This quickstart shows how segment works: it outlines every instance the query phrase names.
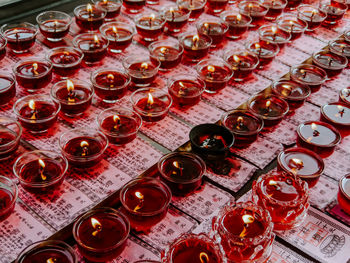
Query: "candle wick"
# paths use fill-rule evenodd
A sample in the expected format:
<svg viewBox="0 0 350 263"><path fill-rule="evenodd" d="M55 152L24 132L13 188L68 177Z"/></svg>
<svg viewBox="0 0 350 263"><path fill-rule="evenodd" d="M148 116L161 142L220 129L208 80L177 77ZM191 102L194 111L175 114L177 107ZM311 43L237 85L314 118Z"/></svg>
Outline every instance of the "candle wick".
<svg viewBox="0 0 350 263"><path fill-rule="evenodd" d="M207 32L208 35L210 35L211 31L211 27L209 23L208 25Z"/></svg>
<svg viewBox="0 0 350 263"><path fill-rule="evenodd" d="M292 34L293 32L294 26L294 22L293 24L292 22L290 30L291 32Z"/></svg>
<svg viewBox="0 0 350 263"><path fill-rule="evenodd" d="M152 17L150 17L149 20L149 27L152 28Z"/></svg>
<svg viewBox="0 0 350 263"><path fill-rule="evenodd" d="M344 117L343 116L345 112L345 110L343 109L339 111L340 117Z"/></svg>
<svg viewBox="0 0 350 263"><path fill-rule="evenodd" d="M318 137L320 134L320 132L316 130L314 130L313 133L313 137Z"/></svg>
<svg viewBox="0 0 350 263"><path fill-rule="evenodd" d="M328 66L332 66L331 65L333 62L332 58L329 57L328 60Z"/></svg>
<svg viewBox="0 0 350 263"><path fill-rule="evenodd" d="M85 146L83 147L82 148L82 152L83 150L82 155L83 156L87 156L88 154L89 149L87 148L89 147Z"/></svg>
<svg viewBox="0 0 350 263"><path fill-rule="evenodd" d="M172 13L172 22L174 22L175 18L175 11L170 12Z"/></svg>
<svg viewBox="0 0 350 263"><path fill-rule="evenodd" d="M68 103L75 103L75 94L74 90L69 90L68 93Z"/></svg>
<svg viewBox="0 0 350 263"><path fill-rule="evenodd" d="M15 36L16 34L16 41L18 44L19 40L19 35L17 31L16 32Z"/></svg>
<svg viewBox="0 0 350 263"><path fill-rule="evenodd" d="M119 38L119 35L116 31L114 34L115 39L116 43Z"/></svg>

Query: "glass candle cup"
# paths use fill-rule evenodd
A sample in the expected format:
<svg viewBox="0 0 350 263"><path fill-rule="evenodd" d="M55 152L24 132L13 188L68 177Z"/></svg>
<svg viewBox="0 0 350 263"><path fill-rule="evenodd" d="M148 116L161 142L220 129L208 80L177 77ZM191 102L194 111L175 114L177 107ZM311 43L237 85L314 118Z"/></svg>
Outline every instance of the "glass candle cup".
<svg viewBox="0 0 350 263"><path fill-rule="evenodd" d="M228 25L228 31L226 32L226 36L231 39L238 39L247 31L250 26L252 19L250 16L238 13L230 10L231 11L224 11L224 12L220 14L221 19Z"/></svg>
<svg viewBox="0 0 350 263"><path fill-rule="evenodd" d="M327 14L319 9L318 9L311 5L301 5L297 7L298 13L298 19L303 21L307 23L307 27L306 31L313 31L320 26L327 16Z"/></svg>
<svg viewBox="0 0 350 263"><path fill-rule="evenodd" d="M321 0L319 4L319 10L327 14L326 18L323 22L323 24L328 25L334 26L335 25L342 19L348 8L347 4L339 2L328 0Z"/></svg>
<svg viewBox="0 0 350 263"><path fill-rule="evenodd" d="M226 22L218 18L212 17L214 18L206 18L199 21L198 21L196 25L198 34L201 35L205 35L209 36L212 40L212 42L211 46L214 47L219 46L225 40L225 36L229 28L229 27Z"/></svg>
<svg viewBox="0 0 350 263"><path fill-rule="evenodd" d="M348 64L349 66L350 50L350 43L349 43L343 38L339 38L329 42L328 46L330 51L331 52L341 56L345 56L348 60Z"/></svg>
<svg viewBox="0 0 350 263"><path fill-rule="evenodd" d="M143 13L136 16L134 20L135 22L136 29L138 33L142 38L145 41L149 42L158 40L161 35L162 35L164 26L166 21L165 21L161 15L154 12L146 12L148 13Z"/></svg>
<svg viewBox="0 0 350 263"><path fill-rule="evenodd" d="M339 188L338 197L337 195L338 202L343 211L349 215L350 215L350 174L348 174L344 176L339 180Z"/></svg>
<svg viewBox="0 0 350 263"><path fill-rule="evenodd" d="M334 103L329 103L321 107L321 115L320 120L326 122L330 124L338 130L343 137L350 135L350 106L344 103L338 102L332 102Z"/></svg>
<svg viewBox="0 0 350 263"><path fill-rule="evenodd" d="M350 105L350 87L346 87L339 91L339 101L344 103L348 105Z"/></svg>
<svg viewBox="0 0 350 263"><path fill-rule="evenodd" d="M290 70L290 78L294 81L298 83L307 85L311 88L311 92L315 92L319 90L321 86L327 79L327 73L321 68L317 66L310 64L299 64L301 65L292 66Z"/></svg>
<svg viewBox="0 0 350 263"><path fill-rule="evenodd" d="M6 117L0 117L0 161L5 160L13 156L13 155L17 150L19 146L21 137L22 135L22 128L20 124L16 121Z"/></svg>
<svg viewBox="0 0 350 263"><path fill-rule="evenodd" d="M279 53L280 49L278 45L273 43L263 41L259 41L257 42L247 43L246 45L246 49L250 52L254 53L258 56L259 60L258 69L262 69L269 64L270 64L277 54Z"/></svg>
<svg viewBox="0 0 350 263"><path fill-rule="evenodd" d="M5 56L7 52L6 51L7 42L6 38L4 38L1 34L0 36L0 60L2 60Z"/></svg>
<svg viewBox="0 0 350 263"><path fill-rule="evenodd" d="M119 16L121 9L121 8L123 1L121 0L92 0L96 7L104 10L107 12L105 17L105 21L111 21L115 20L117 16Z"/></svg>
<svg viewBox="0 0 350 263"><path fill-rule="evenodd" d="M143 8L146 4L146 0L123 0L123 5L128 13L135 14L141 12Z"/></svg>
<svg viewBox="0 0 350 263"><path fill-rule="evenodd" d="M18 195L18 189L16 184L10 179L4 176L0 176L0 196L1 200L0 213L0 222L4 220L10 216L14 209Z"/></svg>
<svg viewBox="0 0 350 263"><path fill-rule="evenodd" d="M259 2L252 0L245 0L238 3L239 12L244 15L250 16L252 18L252 22L251 24L256 27L262 24L267 13L269 9L266 7L260 2Z"/></svg>
<svg viewBox="0 0 350 263"><path fill-rule="evenodd" d="M54 42L60 41L68 34L71 22L72 22L72 18L67 14L63 12L57 11L47 11L40 13L36 18L37 23L38 23L41 34L48 40Z"/></svg>
<svg viewBox="0 0 350 263"><path fill-rule="evenodd" d="M314 64L320 67L326 71L328 77L333 77L341 73L344 68L348 65L348 61L346 57L338 55L332 52L325 50L324 50L317 52L313 53L312 60Z"/></svg>
<svg viewBox="0 0 350 263"><path fill-rule="evenodd" d="M235 51L229 50L224 53L224 60L230 65L233 72L233 77L231 78L235 81L239 82L243 81L248 78L249 78L252 73L257 67L259 64L259 59L257 55L255 53L246 51Z"/></svg>
<svg viewBox="0 0 350 263"><path fill-rule="evenodd" d="M189 21L193 21L197 19L204 11L207 0L177 0L177 5L180 9L184 10L188 10L190 14L188 19Z"/></svg>
<svg viewBox="0 0 350 263"><path fill-rule="evenodd" d="M286 5L286 10L291 11L295 10L303 1L304 0L288 0L287 7Z"/></svg>
<svg viewBox="0 0 350 263"><path fill-rule="evenodd" d="M226 8L229 2L229 0L207 0L206 7L207 5L208 11L209 13L215 15L220 13L224 11Z"/></svg>
<svg viewBox="0 0 350 263"><path fill-rule="evenodd" d="M263 0L262 3L263 6L269 9L265 17L265 19L272 21L276 20L277 17L281 15L284 9L288 3L288 0Z"/></svg>
<svg viewBox="0 0 350 263"><path fill-rule="evenodd" d="M81 5L77 6L74 10L75 21L79 28L83 31L98 31L98 30L103 23L107 12L106 10L99 8L95 5L91 4L86 4L88 5Z"/></svg>
<svg viewBox="0 0 350 263"><path fill-rule="evenodd" d="M297 39L298 38L304 33L308 26L306 22L298 19L297 15L291 14L283 14L282 16L278 17L276 21L277 27L283 31L287 32L291 34L291 40Z"/></svg>
<svg viewBox="0 0 350 263"><path fill-rule="evenodd" d="M163 8L161 12L162 17L165 21L165 31L172 34L180 32L183 27L187 24L190 14L190 10L181 8L177 6L168 6L164 8Z"/></svg>
<svg viewBox="0 0 350 263"><path fill-rule="evenodd" d="M151 43L148 47L150 54L150 59L155 61L154 62L160 61L160 70L165 71L170 70L180 64L182 57L183 52L184 50L181 44L176 40L170 39L166 39L168 40L162 40Z"/></svg>
<svg viewBox="0 0 350 263"><path fill-rule="evenodd" d="M102 34L105 38L109 40L109 44L108 49L111 53L120 53L129 46L132 42L133 37L135 34L135 30L134 26L131 25L126 23L120 22L110 22L103 24L100 28L100 30Z"/></svg>
<svg viewBox="0 0 350 263"><path fill-rule="evenodd" d="M184 49L184 58L187 62L191 62L194 63L200 61L205 57L207 56L210 47L212 42L211 38L205 35L199 35L190 33L186 33L179 37L179 40L182 45Z"/></svg>
<svg viewBox="0 0 350 263"><path fill-rule="evenodd" d="M0 72L0 105L4 105L7 104L15 97L16 93L16 83L13 75L8 73L2 72Z"/></svg>
<svg viewBox="0 0 350 263"><path fill-rule="evenodd" d="M288 43L291 37L291 34L278 28L276 25L263 25L258 29L259 39L262 41L269 42L274 44L278 44L282 48L284 44Z"/></svg>

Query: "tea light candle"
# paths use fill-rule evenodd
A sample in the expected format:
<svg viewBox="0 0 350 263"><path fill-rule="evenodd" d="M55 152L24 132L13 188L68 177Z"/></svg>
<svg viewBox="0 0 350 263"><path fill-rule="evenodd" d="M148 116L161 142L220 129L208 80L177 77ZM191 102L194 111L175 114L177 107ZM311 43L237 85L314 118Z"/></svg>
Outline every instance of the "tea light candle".
<svg viewBox="0 0 350 263"><path fill-rule="evenodd" d="M277 27L283 31L287 32L291 34L291 40L293 40L299 38L304 32L307 28L307 26L308 26L306 22L302 20L299 20L297 16L292 14L283 14L282 16L278 17L276 21Z"/></svg>
<svg viewBox="0 0 350 263"><path fill-rule="evenodd" d="M120 53L129 46L132 42L133 37L135 34L135 30L134 26L131 25L126 23L120 22L109 22L101 26L100 30L102 34L105 38L109 40L109 46L108 48L111 53Z"/></svg>
<svg viewBox="0 0 350 263"><path fill-rule="evenodd" d="M313 63L318 66L325 70L329 78L337 75L340 74L343 69L347 66L348 62L347 58L343 56L341 56L326 50L322 50L313 54L312 59Z"/></svg>
<svg viewBox="0 0 350 263"><path fill-rule="evenodd" d="M212 42L211 38L205 35L201 35L193 34L189 33L191 34L186 34L182 35L179 39L180 43L183 45L184 49L184 58L189 62L196 62L200 61L207 55Z"/></svg>
<svg viewBox="0 0 350 263"><path fill-rule="evenodd" d="M177 75L168 80L168 91L173 101L174 106L181 109L185 108L190 107L200 102L201 96L205 89L205 84L203 81L192 75Z"/></svg>
<svg viewBox="0 0 350 263"><path fill-rule="evenodd" d="M203 160L198 156L194 154L185 152L175 152L164 155L158 162L158 169L160 173L160 179L166 183L169 187L174 195L181 196L185 196L192 193L200 187L202 183L202 179L206 169L206 166Z"/></svg>
<svg viewBox="0 0 350 263"><path fill-rule="evenodd" d="M338 198L338 202L342 209L345 213L350 214L350 174L346 175L339 180L339 187Z"/></svg>
<svg viewBox="0 0 350 263"><path fill-rule="evenodd" d="M244 51L245 52L237 51L233 51L229 50L224 54L224 58L226 62L230 65L233 72L233 76L232 78L233 80L238 82L243 81L248 78L251 74L257 67L259 63L259 59L257 55L255 53Z"/></svg>
<svg viewBox="0 0 350 263"><path fill-rule="evenodd" d="M36 18L36 20L39 26L40 31L45 38L50 41L55 42L60 41L68 34L71 22L72 22L72 18L67 14L63 12L57 11L46 11L44 12L39 14Z"/></svg>
<svg viewBox="0 0 350 263"><path fill-rule="evenodd" d="M339 95L339 101L344 103L348 105L350 105L350 87L347 87L340 90Z"/></svg>
<svg viewBox="0 0 350 263"><path fill-rule="evenodd" d="M140 115L133 111L128 109L119 106L106 109L99 114L97 118L97 122L99 126L100 131L104 133L108 139L111 144L118 145L123 145L128 143L132 141L136 138L138 130L141 128L142 122Z"/></svg>
<svg viewBox="0 0 350 263"><path fill-rule="evenodd" d="M199 35L205 35L209 36L212 40L212 45L210 46L215 47L219 45L224 41L226 33L227 32L229 28L227 24L221 20L219 19L215 19L214 17L212 18L207 18L198 22L196 26Z"/></svg>
<svg viewBox="0 0 350 263"><path fill-rule="evenodd" d="M327 79L327 73L321 68L314 65L308 64L302 64L291 67L290 72L290 76L292 80L298 83L304 84L309 86L312 92L315 92L319 90L321 86Z"/></svg>
<svg viewBox="0 0 350 263"><path fill-rule="evenodd" d="M263 41L259 41L257 42L249 43L246 45L246 49L250 52L254 53L258 56L259 60L259 64L257 68L262 69L267 65L272 62L272 61L278 53L279 53L280 49L278 45L273 43Z"/></svg>
<svg viewBox="0 0 350 263"><path fill-rule="evenodd" d="M157 179L145 177L144 178L134 179L132 180L123 187L120 193L120 199L122 206L122 211L129 219L132 229L138 232L148 232L151 228L162 220L166 216L171 198L172 197L170 189L164 183Z"/></svg>
<svg viewBox="0 0 350 263"><path fill-rule="evenodd" d="M6 38L4 38L1 34L0 36L0 60L1 60L5 57L6 53L6 48L7 42Z"/></svg>
<svg viewBox="0 0 350 263"><path fill-rule="evenodd" d="M127 218L121 213L111 208L98 208L90 211L79 217L75 222L73 226L73 236L78 246L79 251L83 257L90 261L97 262L106 262L115 258L122 253L126 245L130 230L130 224Z"/></svg>
<svg viewBox="0 0 350 263"><path fill-rule="evenodd" d="M177 5L180 9L184 10L188 10L190 14L189 17L189 21L193 21L197 19L204 11L207 0L177 0Z"/></svg>
<svg viewBox="0 0 350 263"><path fill-rule="evenodd" d="M13 156L13 155L17 150L19 146L21 137L22 135L22 128L20 124L16 121L6 117L0 117L0 161L5 160Z"/></svg>
<svg viewBox="0 0 350 263"><path fill-rule="evenodd" d="M248 108L254 115L259 117L263 119L265 127L270 127L278 124L284 117L289 111L289 107L287 102L281 98L275 95L263 94L257 94L249 99L248 104Z"/></svg>
<svg viewBox="0 0 350 263"><path fill-rule="evenodd" d="M23 60L16 63L13 68L13 72L16 77L16 80L19 86L20 86L24 89L29 92L34 92L38 90L47 86L51 82L52 76L52 68L53 66L51 62L47 60L31 59L27 60Z"/></svg>
<svg viewBox="0 0 350 263"><path fill-rule="evenodd" d="M262 5L262 3L252 0L245 0L238 3L238 6L240 13L251 17L252 19L252 26L256 26L260 25L263 21L269 9L266 7Z"/></svg>
<svg viewBox="0 0 350 263"><path fill-rule="evenodd" d="M15 53L24 53L29 51L29 50L35 43L36 36L38 31L37 27L30 23L24 22L19 23L7 24L1 26L0 31L2 35L7 41L7 47Z"/></svg>
<svg viewBox="0 0 350 263"><path fill-rule="evenodd" d="M325 0L321 1L320 0L319 9L323 12L327 14L327 15L326 19L322 22L326 25L335 25L342 19L348 8L348 6L344 3L334 1Z"/></svg>
<svg viewBox="0 0 350 263"><path fill-rule="evenodd" d="M49 96L43 95L28 95L17 100L13 106L13 110L18 120L22 126L24 128L28 131L34 133L41 133L45 132L56 123L58 114L61 108L60 105L56 105L50 98Z"/></svg>
<svg viewBox="0 0 350 263"><path fill-rule="evenodd" d="M338 102L334 102L322 106L321 109L321 116L320 120L328 123L335 127L340 133L343 137L344 137L350 134L350 106L344 103Z"/></svg>
<svg viewBox="0 0 350 263"><path fill-rule="evenodd" d="M284 9L287 5L288 1L286 0L263 0L262 3L263 6L269 9L265 17L265 19L274 21L277 17L281 15Z"/></svg>
<svg viewBox="0 0 350 263"><path fill-rule="evenodd" d="M15 81L14 77L10 74L4 73L0 73L0 105L4 105L8 103L15 97L16 93L16 88Z"/></svg>
<svg viewBox="0 0 350 263"><path fill-rule="evenodd" d="M334 53L341 56L345 56L348 60L348 64L349 63L350 53L350 45L345 39L341 38L338 39L330 41L328 45L330 52Z"/></svg>
<svg viewBox="0 0 350 263"><path fill-rule="evenodd" d="M83 31L98 31L98 30L103 23L105 17L107 13L106 10L99 8L94 5L88 4L86 5L81 5L77 6L74 10L75 21L79 28Z"/></svg>
<svg viewBox="0 0 350 263"><path fill-rule="evenodd" d="M263 41L272 43L277 44L281 47L286 43L288 43L291 37L291 34L278 28L276 25L262 25L258 30L260 40Z"/></svg>
<svg viewBox="0 0 350 263"><path fill-rule="evenodd" d="M319 9L314 9L316 8L311 5L301 5L297 8L298 12L298 19L303 21L307 23L308 27L307 27L306 31L313 31L320 26L322 22L326 19L327 15L327 14Z"/></svg>
<svg viewBox="0 0 350 263"><path fill-rule="evenodd" d="M128 13L135 14L140 12L146 4L146 0L123 0L123 5Z"/></svg>
<svg viewBox="0 0 350 263"><path fill-rule="evenodd" d="M252 19L250 16L237 13L236 13L232 11L224 11L220 16L223 21L228 24L228 30L226 34L227 37L231 39L238 39L247 31L250 26Z"/></svg>
<svg viewBox="0 0 350 263"><path fill-rule="evenodd" d="M170 95L159 89L155 88L143 88L139 89L132 93L130 99L132 103L134 111L138 113L142 118L143 121L148 122L156 122L162 120L167 114L172 104L172 100Z"/></svg>
<svg viewBox="0 0 350 263"><path fill-rule="evenodd" d="M125 73L121 71L110 68L101 68L91 73L90 79L94 87L94 90L97 96L105 102L108 103L114 103L121 99L126 93L131 80L129 76Z"/></svg>
<svg viewBox="0 0 350 263"><path fill-rule="evenodd" d="M298 138L297 139L297 144L302 147L307 148L319 154L323 158L330 156L333 153L335 146L339 144L341 140L341 136L339 132L330 124L318 121L308 121L298 126L297 131Z"/></svg>
<svg viewBox="0 0 350 263"><path fill-rule="evenodd" d="M67 158L70 164L76 167L84 168L93 166L100 162L102 158L104 153L108 146L108 139L103 133L89 129L88 130L74 129L62 134L59 139L59 145L63 156Z"/></svg>
<svg viewBox="0 0 350 263"><path fill-rule="evenodd" d="M161 16L161 15L154 13L148 13L144 14L140 14L135 17L135 21L136 29L139 35L141 35L142 39L146 41L154 41L158 40L159 36L162 34L165 23L165 21Z"/></svg>
<svg viewBox="0 0 350 263"><path fill-rule="evenodd" d="M94 91L90 84L82 81L72 80L68 79L66 80L60 81L53 85L51 89L51 93L50 94L54 102L61 107L61 112L67 116L74 117L82 114L88 109L91 104L92 98Z"/></svg>
<svg viewBox="0 0 350 263"><path fill-rule="evenodd" d="M16 202L18 195L18 189L16 184L10 179L6 177L2 176L0 176L0 198L1 202L0 209L0 222L8 218L13 211L15 207Z"/></svg>
<svg viewBox="0 0 350 263"><path fill-rule="evenodd" d="M292 229L300 226L306 217L309 206L309 195L308 191L309 189L307 183L298 178L293 175L286 173L273 171L260 177L253 183L252 192L252 199L254 203L259 205L270 213L274 227L274 231L280 231Z"/></svg>
<svg viewBox="0 0 350 263"><path fill-rule="evenodd" d="M234 146L238 148L243 148L248 146L256 140L261 130L263 129L264 123L263 119L256 116L246 110L232 110L234 111L227 112L221 117L221 121L222 125L232 132L235 138Z"/></svg>
<svg viewBox="0 0 350 263"><path fill-rule="evenodd" d="M220 13L225 10L227 5L228 5L229 0L207 0L207 5L206 3L209 13L214 14L214 15Z"/></svg>
<svg viewBox="0 0 350 263"><path fill-rule="evenodd" d="M278 163L277 168L279 171L283 171L291 174L296 175L302 180L306 182L310 188L316 185L320 177L324 170L325 165L322 158L317 154L307 149L303 148L296 147L294 148L290 148L279 153L277 160Z"/></svg>
<svg viewBox="0 0 350 263"><path fill-rule="evenodd" d="M104 10L107 12L105 17L105 21L110 21L115 20L116 17L120 14L121 8L123 1L121 0L93 0L92 2L94 3L96 7Z"/></svg>
<svg viewBox="0 0 350 263"><path fill-rule="evenodd" d="M182 28L186 25L189 18L190 12L190 10L184 9L182 9L176 6L168 6L163 9L161 13L163 18L165 21L165 30L170 33L176 33L180 32Z"/></svg>

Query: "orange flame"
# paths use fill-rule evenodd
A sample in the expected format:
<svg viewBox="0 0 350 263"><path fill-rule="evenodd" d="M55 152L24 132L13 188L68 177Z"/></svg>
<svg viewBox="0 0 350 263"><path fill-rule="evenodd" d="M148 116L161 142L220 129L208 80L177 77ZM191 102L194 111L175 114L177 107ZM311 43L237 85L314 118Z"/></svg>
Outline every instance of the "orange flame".
<svg viewBox="0 0 350 263"><path fill-rule="evenodd" d="M36 75L40 74L37 72L38 66L38 64L37 63L33 63L32 65L34 74Z"/></svg>
<svg viewBox="0 0 350 263"><path fill-rule="evenodd" d="M117 34L118 33L117 28L116 26L113 26L112 29L115 34Z"/></svg>
<svg viewBox="0 0 350 263"><path fill-rule="evenodd" d="M271 104L271 102L272 101L268 100L266 102L266 107L269 108Z"/></svg>
<svg viewBox="0 0 350 263"><path fill-rule="evenodd" d="M90 13L92 13L93 9L91 4L87 4L87 6L86 10Z"/></svg>
<svg viewBox="0 0 350 263"><path fill-rule="evenodd" d="M46 168L45 162L41 159L39 157L38 162L40 166L40 167L41 178L44 182L47 178L48 177L43 174L44 170L45 166Z"/></svg>
<svg viewBox="0 0 350 263"><path fill-rule="evenodd" d="M54 263L58 260L55 258L50 258L46 260L46 263Z"/></svg>
<svg viewBox="0 0 350 263"><path fill-rule="evenodd" d="M97 35L94 35L94 40L95 44L99 44L100 42Z"/></svg>
<svg viewBox="0 0 350 263"><path fill-rule="evenodd" d="M102 230L102 226L100 222L96 219L92 217L91 219L91 223L92 227L96 230L92 232L92 235L95 236Z"/></svg>
<svg viewBox="0 0 350 263"><path fill-rule="evenodd" d="M233 58L236 63L239 63L240 62L240 58L236 55L233 55Z"/></svg>
<svg viewBox="0 0 350 263"><path fill-rule="evenodd" d="M148 63L144 62L141 64L141 69L147 70L148 68Z"/></svg>
<svg viewBox="0 0 350 263"><path fill-rule="evenodd" d="M161 53L164 54L169 50L165 47L161 47L160 50Z"/></svg>
<svg viewBox="0 0 350 263"><path fill-rule="evenodd" d="M212 73L215 71L215 67L210 65L208 67L207 65L207 70Z"/></svg>
<svg viewBox="0 0 350 263"><path fill-rule="evenodd" d="M107 77L109 80L114 80L114 75L112 74L108 74Z"/></svg>
<svg viewBox="0 0 350 263"><path fill-rule="evenodd" d="M199 254L199 258L201 262L202 263L208 263L209 261L209 256L206 254L208 253L202 252Z"/></svg>
<svg viewBox="0 0 350 263"><path fill-rule="evenodd" d="M154 102L154 101L153 97L151 93L148 93L148 98L147 103L148 105L152 105Z"/></svg>
<svg viewBox="0 0 350 263"><path fill-rule="evenodd" d="M118 115L114 115L113 117L113 121L117 123L120 123L120 117Z"/></svg>
<svg viewBox="0 0 350 263"><path fill-rule="evenodd" d="M83 149L83 147L88 147L89 145L90 144L86 141L81 141L80 145Z"/></svg>
<svg viewBox="0 0 350 263"><path fill-rule="evenodd" d="M143 194L138 191L136 191L135 194L135 196L139 199L140 203L134 208L134 212L136 212L140 209L142 208L143 204L144 198Z"/></svg>
<svg viewBox="0 0 350 263"><path fill-rule="evenodd" d="M242 17L241 14L238 14L236 17L237 21L241 21Z"/></svg>
<svg viewBox="0 0 350 263"><path fill-rule="evenodd" d="M244 224L249 224L254 222L255 218L251 215L246 214L242 216L242 221L243 219ZM239 236L240 237L242 238L246 236L247 234L247 229L245 226Z"/></svg>
<svg viewBox="0 0 350 263"><path fill-rule="evenodd" d="M33 100L29 100L28 105L30 109L35 110L36 108L35 101Z"/></svg>
<svg viewBox="0 0 350 263"><path fill-rule="evenodd" d="M70 92L74 91L74 85L72 81L68 79L67 80L67 86L66 84L68 92Z"/></svg>

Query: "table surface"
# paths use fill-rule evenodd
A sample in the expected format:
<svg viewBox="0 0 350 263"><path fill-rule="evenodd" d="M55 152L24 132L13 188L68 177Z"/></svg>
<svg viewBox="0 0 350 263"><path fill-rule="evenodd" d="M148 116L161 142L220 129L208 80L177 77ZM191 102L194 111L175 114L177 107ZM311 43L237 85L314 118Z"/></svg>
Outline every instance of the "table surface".
<svg viewBox="0 0 350 263"><path fill-rule="evenodd" d="M265 69L254 72L250 79L240 83L232 83L223 90L214 95L205 94L199 104L187 110L171 108L169 116L157 123L143 125L137 138L132 143L119 147L110 145L102 162L94 168L80 170L70 167L66 179L58 193L38 196L26 192L19 185L19 197L14 213L0 225L0 262L7 263L15 259L22 249L33 242L49 238L63 239L74 245L71 234L71 225L78 216L96 206L108 206L119 207L118 191L126 182L141 175L156 176L155 164L163 154L176 150L190 150L187 140L190 129L198 124L218 121L224 112L238 107L252 95L267 88L271 83L288 73L290 66L299 64L310 58L312 53L325 47L329 41L338 37L350 24L349 13L336 28L320 27L314 33L306 34L284 47L273 62ZM307 102L293 113L288 115L273 131L262 133L256 142L246 149L235 149L228 161L233 165L228 175L221 175L207 170L204 182L200 189L188 197L173 198L169 211L164 220L152 228L149 233L131 233L126 249L114 262L133 262L140 259L159 259L160 252L166 247L171 240L186 232L209 232L211 219L217 214L218 209L234 198L239 201L249 200L252 181L260 175L276 167L276 156L283 149L294 144L296 140L296 127L301 123L308 120L319 120L320 106L326 103L338 100L338 91L347 85L350 79L350 69L345 69L342 73L322 86L321 90L311 95ZM350 173L350 137L343 139L332 156L325 159L326 168L317 185L309 191L311 206L305 221L299 228L278 234L274 243L271 262L349 262L350 227L350 216L343 213L337 204L338 180L345 174ZM0 163L1 174L13 178L12 167L14 161L21 153L35 149L44 149L58 151L58 138L64 132L73 128L86 129L96 129L96 115L108 106L94 96L93 104L83 116L72 119L61 117L55 127L46 134L35 135L25 132L21 141L21 147L14 157L8 161ZM83 67L73 78L89 81L90 72L101 67L111 67L122 70L121 60L128 55L148 54L148 49L143 45L139 36L135 36L133 44L120 54L107 56L101 64L91 67ZM21 59L31 57L42 58L53 44L45 41L39 33L37 42L28 54L20 55L9 53L0 63L0 71L11 72L12 65ZM257 39L257 31L248 31L241 40L233 41L227 40L223 46L210 51L210 57L221 57L226 49L243 48L247 41ZM195 74L194 65L182 64L169 72L159 74L154 85L167 90L167 79L178 74ZM71 45L72 38L80 32L74 22L68 37L60 45ZM12 108L13 102L0 108L0 115L15 118ZM156 11L172 2L160 0L160 4L146 7L144 11ZM133 23L133 16L123 11L118 20ZM130 92L117 104L130 107ZM59 80L55 77L49 86L39 92L43 94L49 94L50 87ZM183 32L195 31L195 22L187 24ZM16 100L26 94L22 89L17 89ZM62 5L60 9L72 13L71 9ZM162 39L176 37L163 34ZM211 15L203 14L202 19ZM229 7L235 10L235 4Z"/></svg>

